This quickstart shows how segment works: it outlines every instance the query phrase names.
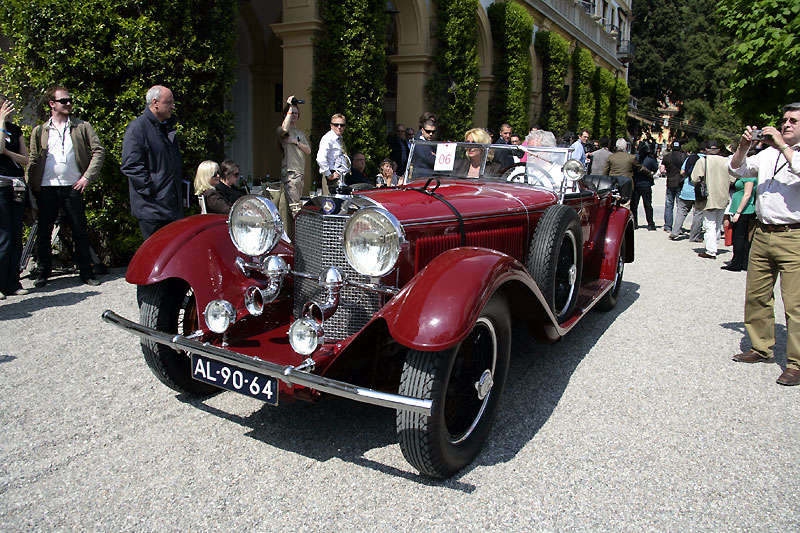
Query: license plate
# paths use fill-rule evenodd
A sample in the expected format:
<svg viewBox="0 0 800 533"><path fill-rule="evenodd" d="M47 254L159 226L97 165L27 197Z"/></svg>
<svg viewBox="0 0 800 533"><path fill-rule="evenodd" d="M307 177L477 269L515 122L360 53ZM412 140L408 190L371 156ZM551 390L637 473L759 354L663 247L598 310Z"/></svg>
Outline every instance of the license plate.
<svg viewBox="0 0 800 533"><path fill-rule="evenodd" d="M192 377L197 380L252 397L273 405L278 405L278 380L272 377L264 376L248 370L192 354Z"/></svg>

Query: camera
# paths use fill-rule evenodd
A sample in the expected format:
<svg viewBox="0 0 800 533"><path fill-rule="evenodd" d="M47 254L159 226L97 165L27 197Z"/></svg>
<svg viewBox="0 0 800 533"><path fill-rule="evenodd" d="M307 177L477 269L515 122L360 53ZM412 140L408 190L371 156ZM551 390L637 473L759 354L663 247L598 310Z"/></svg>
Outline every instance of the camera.
<svg viewBox="0 0 800 533"><path fill-rule="evenodd" d="M763 130L761 129L754 129L756 130L752 130L751 135L753 139L757 141L761 141L766 140L766 136L763 134Z"/></svg>
<svg viewBox="0 0 800 533"><path fill-rule="evenodd" d="M296 106L300 104L304 104L305 102L305 100L294 98L293 98L291 102L291 105Z"/></svg>

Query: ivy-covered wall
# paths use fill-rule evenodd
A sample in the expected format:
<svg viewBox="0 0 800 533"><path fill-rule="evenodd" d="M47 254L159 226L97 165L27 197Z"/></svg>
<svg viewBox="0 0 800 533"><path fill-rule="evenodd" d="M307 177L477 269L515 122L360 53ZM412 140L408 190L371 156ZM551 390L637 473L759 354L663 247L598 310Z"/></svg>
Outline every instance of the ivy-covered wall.
<svg viewBox="0 0 800 533"><path fill-rule="evenodd" d="M49 85L58 84L67 87L75 100L74 115L91 123L107 150L106 160L100 177L85 193L90 234L104 260L116 264L127 262L142 241L136 220L130 215L128 185L119 168L123 135L127 124L144 110L146 89L155 84L167 85L175 96L185 179L192 180L198 163L206 159L221 160L224 156L224 146L232 131L232 116L223 108L234 79L236 33L219 29L237 27L237 2L233 0L184 0L177 2L146 0L4 0L0 5L0 32L12 42L12 48L3 57L5 64L0 90L9 95L18 107L31 106L38 109L40 122L46 115L42 94Z"/></svg>
<svg viewBox="0 0 800 533"><path fill-rule="evenodd" d="M595 71L595 66L591 53L586 49L576 45L572 55L572 108L570 124L570 129L577 133L584 129L588 129L594 132L595 98L592 89L592 81Z"/></svg>
<svg viewBox="0 0 800 533"><path fill-rule="evenodd" d="M593 85L595 105L595 118L593 128L593 137L598 139L605 136L611 137L611 99L615 84L614 76L604 67L596 66L593 80Z"/></svg>
<svg viewBox="0 0 800 533"><path fill-rule="evenodd" d="M530 53L534 20L524 7L516 2L494 2L486 11L490 21L494 46L494 63L493 67L494 85L489 104L489 127L495 131L499 131L499 126L504 122L508 122L514 131L523 134L528 131L532 67Z"/></svg>
<svg viewBox="0 0 800 533"><path fill-rule="evenodd" d="M376 173L378 164L389 152L386 140L386 132L382 117L384 98L386 90L385 79L387 66L386 51L386 38L389 21L384 2L380 0L322 0L319 4L319 13L323 28L321 35L315 41L314 76L311 93L313 100L312 127L312 161L315 157L320 138L330 129L330 117L336 113L344 113L348 125L343 135L347 150L351 153L356 150L363 152L369 164L367 175ZM318 185L320 176L314 163L313 178Z"/></svg>
<svg viewBox="0 0 800 533"><path fill-rule="evenodd" d="M478 0L433 0L436 14L435 28L436 44L434 61L436 70L429 80L426 89L430 110L437 115L438 140L461 140L465 131L472 126L479 75L479 60L477 46L477 10L479 6Z"/></svg>
<svg viewBox="0 0 800 533"><path fill-rule="evenodd" d="M540 118L540 126L553 132L557 137L563 134L567 128L567 113L564 95L564 83L566 79L569 62L569 43L557 33L548 31L541 31L536 34L535 45L536 52L542 62L543 68L542 111Z"/></svg>

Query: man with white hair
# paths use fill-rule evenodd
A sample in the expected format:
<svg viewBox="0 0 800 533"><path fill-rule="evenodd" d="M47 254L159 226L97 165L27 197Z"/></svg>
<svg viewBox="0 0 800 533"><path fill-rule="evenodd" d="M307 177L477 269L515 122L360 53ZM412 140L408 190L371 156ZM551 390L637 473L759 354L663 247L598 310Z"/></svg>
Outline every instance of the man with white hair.
<svg viewBox="0 0 800 533"><path fill-rule="evenodd" d="M602 173L603 175L618 176L624 176L632 179L635 172L653 173L648 170L643 168L640 162L637 161L635 157L627 152L628 142L623 138L619 138L616 142L616 152L609 156Z"/></svg>
<svg viewBox="0 0 800 533"><path fill-rule="evenodd" d="M157 85L150 88L146 96L146 106L142 114L128 125L123 139L121 172L128 177L132 216L137 217L144 240L148 238L159 229L174 221L183 217L182 164L176 129L177 118L172 116L175 107L173 93L166 87Z"/></svg>

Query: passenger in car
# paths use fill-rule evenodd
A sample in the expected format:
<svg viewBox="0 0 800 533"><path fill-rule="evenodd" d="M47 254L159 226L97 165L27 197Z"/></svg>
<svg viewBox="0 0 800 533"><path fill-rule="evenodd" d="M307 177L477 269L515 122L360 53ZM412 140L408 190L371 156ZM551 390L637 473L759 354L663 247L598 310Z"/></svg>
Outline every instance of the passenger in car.
<svg viewBox="0 0 800 533"><path fill-rule="evenodd" d="M224 160L220 166L221 178L212 191L206 198L206 206L209 213L228 214L234 202L245 194L236 188L238 183L240 174L239 166L231 160Z"/></svg>
<svg viewBox="0 0 800 533"><path fill-rule="evenodd" d="M484 156L484 149L479 147L466 148L466 158L456 161L454 168L454 174L461 175L472 178L476 178L480 176L480 171ZM490 144L491 139L488 133L484 130L480 128L474 128L467 131L464 138L466 142L484 144ZM499 173L501 169L499 163L492 161L487 161L484 171L484 175L495 175Z"/></svg>
<svg viewBox="0 0 800 533"><path fill-rule="evenodd" d="M208 211L206 203L208 195L213 193L213 189L220 180L219 166L215 161L205 160L198 167L194 181L195 195L197 195L201 208L201 212L205 215Z"/></svg>

